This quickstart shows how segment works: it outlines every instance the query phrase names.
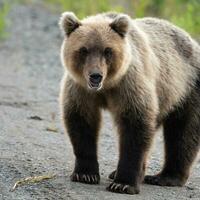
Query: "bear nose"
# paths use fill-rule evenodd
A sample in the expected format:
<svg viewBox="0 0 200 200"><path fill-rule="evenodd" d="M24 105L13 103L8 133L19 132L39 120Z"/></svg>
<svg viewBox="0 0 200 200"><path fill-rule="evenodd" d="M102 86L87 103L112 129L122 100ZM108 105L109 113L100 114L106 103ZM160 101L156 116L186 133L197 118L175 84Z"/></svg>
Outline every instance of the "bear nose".
<svg viewBox="0 0 200 200"><path fill-rule="evenodd" d="M89 78L91 82L95 84L99 84L100 83L102 79L102 75L98 73L94 73L89 75L91 76Z"/></svg>

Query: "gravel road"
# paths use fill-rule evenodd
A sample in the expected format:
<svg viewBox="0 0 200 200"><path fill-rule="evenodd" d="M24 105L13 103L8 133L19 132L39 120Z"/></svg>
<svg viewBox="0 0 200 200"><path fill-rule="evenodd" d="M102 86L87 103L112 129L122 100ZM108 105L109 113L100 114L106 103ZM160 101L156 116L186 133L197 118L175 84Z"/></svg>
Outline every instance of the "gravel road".
<svg viewBox="0 0 200 200"><path fill-rule="evenodd" d="M115 127L113 127L111 118L107 112L103 113L104 117L99 146L99 155L101 179L100 185L96 186L70 182L69 176L73 168L73 163L74 159L71 146L68 138L64 133L59 118L58 100L59 84L62 74L62 68L59 57L59 51L62 39L57 23L60 15L53 13L45 7L40 5L26 4L28 5L17 5L13 6L8 17L10 23L9 32L9 38L0 43L0 200L28 200L47 199L51 200L86 199L99 199L103 200L120 199L124 200L128 199L163 200L191 199L195 200L200 199L200 159L195 163L193 171L189 180L186 186L181 188L177 187L171 188L146 185L142 185L141 194L133 196L109 193L105 189L109 182L107 176L116 167L117 161L117 144ZM161 132L159 130L154 146L148 168L148 172L152 174L159 171L162 165L163 157L163 146ZM37 183L26 185L19 187L13 192L10 191L16 181L31 176L47 175L45 174L56 174L55 178Z"/></svg>

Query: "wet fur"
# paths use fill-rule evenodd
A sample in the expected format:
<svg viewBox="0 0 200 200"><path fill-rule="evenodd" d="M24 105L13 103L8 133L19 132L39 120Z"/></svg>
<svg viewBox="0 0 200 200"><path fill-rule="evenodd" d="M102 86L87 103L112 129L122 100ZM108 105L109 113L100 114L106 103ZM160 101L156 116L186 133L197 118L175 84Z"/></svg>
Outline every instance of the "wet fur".
<svg viewBox="0 0 200 200"><path fill-rule="evenodd" d="M129 26L126 35L121 38L117 33L110 29L109 25L120 14L110 13L90 17L81 21L82 28L78 28L68 37L64 41L61 52L62 61L66 69L61 86L60 98L62 114L65 127L70 137L76 158L74 171L71 178L74 181L89 183L98 183L100 178L97 157L97 146L101 117L100 112L102 108L108 109L112 114L118 129L120 141L120 150L119 161L116 172L112 174L113 182L107 189L111 191L132 194L139 193L140 188L140 184L143 180L150 184L174 186L182 186L186 181L189 176L191 166L198 152L200 144L200 47L187 33L166 21L152 18L137 19L133 20L128 19ZM113 65L113 71L107 73L102 90L94 93L87 89L83 78L83 69L76 69L78 60L71 55L74 49L86 40L93 45L105 45L114 44L120 56L114 58ZM165 164L162 171L157 175L144 177L147 156L156 130L160 125L164 125L165 153ZM92 181L94 176L98 177L98 180ZM103 67L107 67L107 63L103 63ZM103 41L98 40L99 36Z"/></svg>

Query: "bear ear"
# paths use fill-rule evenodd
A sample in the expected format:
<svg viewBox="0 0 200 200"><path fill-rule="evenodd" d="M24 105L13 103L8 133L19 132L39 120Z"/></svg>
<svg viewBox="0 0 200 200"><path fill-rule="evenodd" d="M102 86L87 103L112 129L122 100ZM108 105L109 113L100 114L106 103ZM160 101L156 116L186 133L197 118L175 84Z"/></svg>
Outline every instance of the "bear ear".
<svg viewBox="0 0 200 200"><path fill-rule="evenodd" d="M128 32L131 21L131 19L128 15L122 14L118 14L120 15L116 17L112 23L111 21L110 27L122 37L125 37L126 33Z"/></svg>
<svg viewBox="0 0 200 200"><path fill-rule="evenodd" d="M81 23L78 18L77 18L73 12L64 12L61 16L59 23L61 30L66 34L64 35L68 36L74 31L81 25Z"/></svg>

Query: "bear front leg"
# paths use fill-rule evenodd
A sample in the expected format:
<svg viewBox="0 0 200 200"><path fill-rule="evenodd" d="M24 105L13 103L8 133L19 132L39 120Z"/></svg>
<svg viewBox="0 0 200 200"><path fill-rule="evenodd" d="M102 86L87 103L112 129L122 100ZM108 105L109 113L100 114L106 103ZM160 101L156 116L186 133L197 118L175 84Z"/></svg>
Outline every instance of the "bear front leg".
<svg viewBox="0 0 200 200"><path fill-rule="evenodd" d="M114 178L113 182L107 187L107 190L118 193L134 194L138 194L140 191L140 185L144 178L145 166L146 156L152 140L153 131L148 122L145 118L138 114L139 117L135 116L132 112L128 111L130 112L123 113L117 121L119 127L120 141L120 155L117 170L113 173L111 178Z"/></svg>
<svg viewBox="0 0 200 200"><path fill-rule="evenodd" d="M76 158L74 170L71 176L71 180L75 182L80 182L90 184L98 184L100 180L99 171L99 167L97 159L97 137L99 126L99 111L92 112L88 109L80 109L78 107L69 110L66 105L65 111L64 120L71 142L73 146L73 150Z"/></svg>

